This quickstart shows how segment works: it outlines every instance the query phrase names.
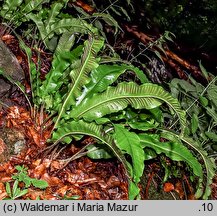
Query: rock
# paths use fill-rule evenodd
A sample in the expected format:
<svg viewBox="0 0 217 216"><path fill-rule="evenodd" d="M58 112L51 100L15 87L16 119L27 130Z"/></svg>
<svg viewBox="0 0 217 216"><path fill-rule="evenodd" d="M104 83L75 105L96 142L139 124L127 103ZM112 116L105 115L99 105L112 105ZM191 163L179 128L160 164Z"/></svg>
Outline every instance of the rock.
<svg viewBox="0 0 217 216"><path fill-rule="evenodd" d="M24 73L17 59L14 55L7 47L1 39L0 40L0 69L7 75L11 77L16 81L20 81L24 79L25 77ZM9 90L12 88L12 84L11 84L8 82L0 75L0 101L3 97L6 98L7 98L9 94Z"/></svg>
<svg viewBox="0 0 217 216"><path fill-rule="evenodd" d="M24 79L24 73L17 59L14 55L7 47L1 39L0 40L0 66L6 74L10 76L15 80L22 81L20 80Z"/></svg>
<svg viewBox="0 0 217 216"><path fill-rule="evenodd" d="M19 154L25 147L26 142L25 142L24 138L23 140L18 140L14 145L14 152L15 154Z"/></svg>
<svg viewBox="0 0 217 216"><path fill-rule="evenodd" d="M0 99L4 98L2 97L7 97L9 93L10 88L11 90L11 85L5 82L7 81L3 80L0 76Z"/></svg>
<svg viewBox="0 0 217 216"><path fill-rule="evenodd" d="M26 142L24 136L20 131L10 128L2 127L4 128L0 128L0 164L9 160L9 158L13 155L19 155L26 147Z"/></svg>

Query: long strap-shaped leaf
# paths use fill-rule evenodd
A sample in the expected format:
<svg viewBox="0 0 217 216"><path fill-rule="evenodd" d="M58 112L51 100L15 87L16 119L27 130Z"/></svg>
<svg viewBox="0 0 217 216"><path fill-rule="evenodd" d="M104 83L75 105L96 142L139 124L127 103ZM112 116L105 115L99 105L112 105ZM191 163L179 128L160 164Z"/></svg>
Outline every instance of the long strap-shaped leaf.
<svg viewBox="0 0 217 216"><path fill-rule="evenodd" d="M4 18L8 18L9 15L7 14L10 13L10 15L22 4L23 0L19 0L15 1L11 0L5 0L3 5L1 7L0 15Z"/></svg>
<svg viewBox="0 0 217 216"><path fill-rule="evenodd" d="M53 134L52 140L57 141L61 140L65 137L71 135L81 134L82 135L88 135L92 137L94 137L107 145L124 166L127 172L127 175L129 179L130 173L129 175L130 172L127 166L127 162L123 154L120 149L116 146L114 141L112 137L104 132L102 126L100 126L94 123L87 123L81 120L79 121L74 121L65 123L60 126Z"/></svg>
<svg viewBox="0 0 217 216"><path fill-rule="evenodd" d="M199 182L201 182L203 178L203 173L201 164L198 161L195 156L191 153L189 149L182 144L179 140L171 142L160 142L159 140L148 134L141 134L139 135L142 147L148 147L153 149L158 153L156 154L164 153L166 156L175 161L183 161L187 163L192 169L194 174L200 178ZM197 192L196 193L200 192L201 188L199 187Z"/></svg>
<svg viewBox="0 0 217 216"><path fill-rule="evenodd" d="M140 143L140 139L138 135L137 134L133 132L129 132L124 126L116 124L117 125L114 125L115 130L114 137L116 143L119 148L124 152L125 152L131 156L133 168L133 179L135 183L138 183L139 182L144 170L144 162L145 158L144 157L144 153L142 147Z"/></svg>
<svg viewBox="0 0 217 216"><path fill-rule="evenodd" d="M64 113L65 110L76 103L76 98L81 95L81 91L85 84L87 84L89 80L88 76L91 71L92 70L98 67L97 58L96 60L96 55L102 47L104 43L104 40L100 39L96 39L91 36L89 36L89 40L85 41L84 48L84 52L82 57L81 62L79 67L71 71L70 76L72 80L71 87L59 113L58 118L56 122L54 127L56 127L57 126L59 121Z"/></svg>
<svg viewBox="0 0 217 216"><path fill-rule="evenodd" d="M88 76L91 71L99 66L98 61L96 58L96 54L99 52L102 47L104 43L104 40L100 39L97 39L91 36L89 36L89 39L84 43L85 49L84 47L84 52L82 56L81 63L79 67L71 71L70 75L72 80L72 82L71 93L74 95L70 95L71 99L69 100L72 102L72 98L74 98L74 100L73 102L75 102L76 97L80 96L81 92L83 86L89 82L89 78Z"/></svg>
<svg viewBox="0 0 217 216"><path fill-rule="evenodd" d="M96 93L100 93L104 91L108 88L108 86L112 84L117 80L120 75L124 73L128 70L133 71L138 77L141 81L143 83L149 83L149 82L144 72L137 68L131 65L123 64L101 64L103 65L99 65L96 69L91 72L90 77L91 75L91 80L85 87L81 97L79 97L79 101L76 103L78 103L84 99L89 97L93 94Z"/></svg>
<svg viewBox="0 0 217 216"><path fill-rule="evenodd" d="M205 151L193 140L189 138L184 137L180 137L181 140L190 146L199 153L202 158L204 162L204 164L206 171L206 185L205 190L203 194L203 199L208 199L211 193L211 188L210 186L212 182L212 180L215 174L215 171L216 167L215 162L213 158L209 158L206 151ZM197 195L196 193L196 197L200 197L200 191ZM202 193L202 190L201 191Z"/></svg>
<svg viewBox="0 0 217 216"><path fill-rule="evenodd" d="M213 158L209 158L206 151L204 151L200 145L194 140L188 137L181 136L171 131L165 130L161 130L164 132L163 136L167 135L167 137L170 136L172 136L179 140L180 140L188 145L197 152L198 152L201 157L203 161L203 164L205 168L206 174L206 182L205 191L202 185L204 180L200 181L201 186L200 187L197 191L195 195L196 198L200 198L202 196L203 199L208 199L211 193L211 188L210 186L212 182L212 180L215 174L215 171L216 167L215 162Z"/></svg>
<svg viewBox="0 0 217 216"><path fill-rule="evenodd" d="M132 82L128 83L121 83L116 87L110 87L104 92L100 94L95 94L91 97L87 99L77 106L73 110L70 114L70 117L77 119L83 118L86 120L91 121L95 119L99 118L107 114L117 112L125 108L129 105L136 109L140 109L144 108L147 109L151 109L161 105L162 102L166 102L176 113L183 129L184 129L185 125L185 112L181 108L177 99L174 98L167 92L161 87L157 85L148 83L141 85L140 86Z"/></svg>
<svg viewBox="0 0 217 216"><path fill-rule="evenodd" d="M54 108L54 104L58 103L56 102L58 101L54 101L54 99L65 80L69 79L68 78L68 74L70 71L70 66L79 62L79 58L82 52L82 46L79 46L70 52L62 52L57 55L54 55L52 63L52 67L50 71L46 76L46 78L42 83L39 90L39 99L41 103L45 103L46 109ZM64 100L62 99L62 97L60 101Z"/></svg>
<svg viewBox="0 0 217 216"><path fill-rule="evenodd" d="M49 39L52 38L55 33L59 35L65 32L69 31L73 34L77 33L86 34L97 34L98 31L97 28L93 27L93 25L89 24L85 21L80 19L74 18L66 18L60 19L55 17L56 13L51 10L49 15L51 16L47 19L43 20L43 18L41 14L40 13L36 14L31 13L27 15L27 18L32 20L37 26L39 30L41 38L44 42L47 47L49 48ZM56 6L51 9L56 10ZM50 17L52 17L52 20L50 20Z"/></svg>

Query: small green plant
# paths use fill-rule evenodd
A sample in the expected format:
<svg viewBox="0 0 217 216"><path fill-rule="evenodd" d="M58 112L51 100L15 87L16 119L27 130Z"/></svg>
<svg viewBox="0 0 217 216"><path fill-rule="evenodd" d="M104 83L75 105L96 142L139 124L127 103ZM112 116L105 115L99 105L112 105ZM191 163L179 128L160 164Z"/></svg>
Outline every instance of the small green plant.
<svg viewBox="0 0 217 216"><path fill-rule="evenodd" d="M186 127L185 111L182 110L178 100L160 86L150 83L142 71L129 63L125 63L114 54L107 55L105 40L94 26L83 20L62 13L61 9L65 6L61 3L54 2L50 10L46 9L30 11L25 15L25 19L32 20L37 26L39 32L38 36L43 41L47 48L54 52L51 70L43 81L39 79L39 72L31 61L32 51L20 40L21 48L26 52L29 62L30 79L33 97L33 104L39 108L43 106L47 112L53 116L54 125L50 141L55 145L61 142L67 144L73 140L79 140L85 135L93 137L97 140L97 145L86 147L88 156L95 159L117 157L124 166L129 183L129 198L133 199L138 196L139 192L138 184L144 170L144 161L149 159L149 148L159 154L163 154L175 161L181 161L186 163L197 180L196 191L196 197L207 199L210 194L210 183L214 174L214 162L208 158L206 153L201 146L187 136ZM14 181L23 181L26 187L33 186L41 188L46 187L45 182L28 177L26 167L17 167L18 173L13 177ZM169 131L164 115L168 110L172 119L177 118L180 126L174 131ZM127 71L131 71L139 81L138 83L132 80L123 83L118 78ZM206 171L204 176L202 165L195 155L197 151L203 160ZM8 0L3 12L9 14L10 8L6 7L9 2L12 6L13 1ZM37 7L41 8L40 3L45 1L38 1ZM165 138L167 142L161 142L160 138ZM70 37L73 41L67 41ZM27 5L32 4L30 0ZM26 11L21 8L21 12ZM205 181L205 187L202 186Z"/></svg>
<svg viewBox="0 0 217 216"><path fill-rule="evenodd" d="M18 185L20 183L18 182L20 181L16 180L13 185L12 190L9 182L6 182L6 191L8 195L8 198L5 198L5 200L7 199L14 200L23 196L28 193L28 189L23 189L25 190L20 189Z"/></svg>
<svg viewBox="0 0 217 216"><path fill-rule="evenodd" d="M190 76L188 81L177 79L173 79L170 84L171 92L174 97L178 98L180 102L182 107L187 112L186 119L187 119L185 132L186 136L195 138L194 139L184 138L182 140L190 145L194 148L193 145L197 148L200 155L203 159L205 167L207 173L206 180L207 189L206 190L209 195L211 191L209 186L212 182L213 177L216 169L215 162L217 154L217 114L217 102L216 104L217 96L217 84L216 86L217 77L207 72L203 65L199 61L199 65L204 76L207 80L207 86L203 85L197 82ZM176 127L177 120L171 124L170 129L176 130L177 126Z"/></svg>
<svg viewBox="0 0 217 216"><path fill-rule="evenodd" d="M32 178L28 176L28 171L27 173L28 168L26 168L23 166L16 166L15 168L17 169L18 173L14 174L12 177L12 179L17 180L24 183L26 188L30 187L32 185L37 188L44 189L49 186L47 182L43 180L39 180L34 178Z"/></svg>
<svg viewBox="0 0 217 216"><path fill-rule="evenodd" d="M71 196L63 195L65 196L61 199L66 200L78 200L80 196L76 195Z"/></svg>
<svg viewBox="0 0 217 216"><path fill-rule="evenodd" d="M8 195L9 198L5 198L13 200L21 197L28 193L28 188L32 185L37 188L44 189L49 186L47 182L43 180L39 180L34 178L29 178L27 170L29 169L22 166L17 166L15 167L18 172L12 176L12 179L16 180L14 181L12 189L9 182L6 182L6 191ZM22 189L19 187L19 183L20 183L23 182L24 184L24 189Z"/></svg>
<svg viewBox="0 0 217 216"><path fill-rule="evenodd" d="M186 132L189 135L193 136L197 140L199 140L202 144L210 153L217 151L217 135L216 137L217 129L217 102L216 104L217 98L217 77L212 75L210 72L209 74L200 62L200 67L206 79L208 84L206 86L201 84L197 82L192 78L190 77L189 81L181 80L177 79L173 79L170 85L172 93L174 97L179 98L182 107L186 110L187 114L188 126Z"/></svg>

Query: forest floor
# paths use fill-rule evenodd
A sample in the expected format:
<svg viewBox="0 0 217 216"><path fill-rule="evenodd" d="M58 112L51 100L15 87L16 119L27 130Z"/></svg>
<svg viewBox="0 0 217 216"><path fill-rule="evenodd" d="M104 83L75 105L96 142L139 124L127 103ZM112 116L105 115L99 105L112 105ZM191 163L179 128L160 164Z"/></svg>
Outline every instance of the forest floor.
<svg viewBox="0 0 217 216"><path fill-rule="evenodd" d="M44 141L49 138L52 125L45 130L41 124L41 118L46 116L43 110L39 111L35 110L34 117L28 108L26 101L22 94L18 89L11 87L8 95L2 95L1 100L5 103L1 105L0 118L0 199L7 198L6 188L4 183L12 181L12 176L18 172L15 166L24 165L28 170L28 175L32 178L44 180L48 183L49 187L45 190L41 190L31 186L29 188L23 199L29 198L34 200L38 198L43 199L80 199L84 200L89 199L96 199L100 200L105 199L128 199L128 185L122 165L115 159L103 161L95 161L85 157L80 158L67 163L67 159L70 158L84 146L95 141L89 137L85 137L79 144L75 143L65 146L59 145L49 149L49 145ZM19 47L17 40L11 35L4 35L2 38L8 48L12 51L11 55L15 55L25 74L29 73L26 70L28 62L26 56ZM45 66L41 68L45 73L49 71L50 61L51 59L49 55L43 54L48 58L42 58ZM18 183L22 189L23 183ZM7 85L7 82L2 85Z"/></svg>
<svg viewBox="0 0 217 216"><path fill-rule="evenodd" d="M17 166L24 166L28 169L28 177L44 180L50 185L44 190L36 188L32 185L28 188L28 192L21 198L34 200L37 199L79 199L84 200L89 199L96 199L100 200L104 199L121 200L128 199L128 184L123 167L117 159L104 160L92 160L85 156L72 161L67 161L84 146L95 141L89 137L84 137L81 142L68 145L61 145L50 147L46 140L49 138L52 125L44 130L41 122L43 122L41 118L46 118L46 114L41 110L34 110L34 114L28 109L28 105L26 99L20 91L5 80L2 85L8 91L1 95L2 104L0 114L0 177L1 181L0 186L0 199L8 198L5 183L10 181L10 186L13 187L13 176L18 173ZM143 177L143 184L141 184L142 191L141 196L142 199L148 199L150 195L154 199L173 199L174 195L168 194L161 189L156 183L159 179L154 180L154 176L159 170L160 166L154 163L148 165L150 169L145 175L147 178ZM17 40L11 35L3 35L2 39L9 50L5 51L9 53L18 62L22 69L17 76L24 80L25 85L28 88L27 74L28 62L27 58L20 48ZM42 63L41 72L42 79L50 68L51 56L43 52L41 56ZM182 186L177 184L176 187L170 186L179 193L183 193ZM19 187L23 188L23 183L19 182ZM167 186L166 191L172 191ZM154 192L148 192L150 187ZM152 187L149 186L152 181ZM24 71L24 76L21 71ZM10 88L7 88L9 84Z"/></svg>
<svg viewBox="0 0 217 216"><path fill-rule="evenodd" d="M46 129L43 128L42 120L48 118L43 109L39 110L36 109L30 110L26 100L22 93L8 82L4 79L6 92L2 92L0 98L2 102L0 110L0 200L8 197L6 190L6 182L9 182L12 189L13 185L13 176L18 173L17 166L24 166L28 169L28 177L47 181L49 186L44 190L30 185L26 194L21 198L34 200L37 199L50 199L56 200L61 199L98 200L110 199L113 200L121 200L128 199L128 184L122 164L116 159L104 160L92 160L85 156L78 158L74 157L84 146L96 142L90 137L84 137L79 143L75 142L69 145L50 146L46 141L50 136L52 128L52 123L48 120ZM187 175L181 180L177 178L170 182L162 184L162 179L163 175L159 163L155 161L148 162L140 185L141 189L141 199L194 199L194 188L191 184ZM17 74L24 83L28 93L29 86L28 79L28 61L26 55L19 47L19 43L13 35L3 35L1 39L16 59L24 74ZM43 79L47 72L49 71L52 57L50 54L41 51L41 78ZM212 198L217 199L217 177L215 177L212 187ZM38 60L36 55L31 59L37 64ZM23 188L23 182L19 182L19 188ZM172 58L177 58L174 54ZM188 63L179 61L183 64ZM168 50L168 54L172 55Z"/></svg>

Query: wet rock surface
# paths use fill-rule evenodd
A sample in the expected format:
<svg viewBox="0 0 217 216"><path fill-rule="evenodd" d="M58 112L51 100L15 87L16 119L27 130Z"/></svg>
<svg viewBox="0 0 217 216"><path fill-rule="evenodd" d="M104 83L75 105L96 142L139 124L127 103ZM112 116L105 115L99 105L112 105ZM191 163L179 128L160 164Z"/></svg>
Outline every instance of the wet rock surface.
<svg viewBox="0 0 217 216"><path fill-rule="evenodd" d="M23 135L20 131L3 126L1 127L0 128L0 164L8 160L12 155L16 155L20 153L25 147L25 140ZM15 81L21 81L25 78L24 73L16 57L10 50L4 42L0 39L0 68L3 73L11 78ZM4 104L3 106L10 106L14 103L8 99L10 95L10 93L14 91L15 90L15 86L9 82L6 78L3 77L3 75L0 75L0 110L2 109L2 104Z"/></svg>
<svg viewBox="0 0 217 216"><path fill-rule="evenodd" d="M1 39L0 40L0 66L7 75L11 76L14 80L19 80L20 82L23 78L24 80L24 73L17 59L14 55L7 47Z"/></svg>
<svg viewBox="0 0 217 216"><path fill-rule="evenodd" d="M16 155L20 153L23 149L24 150L26 145L24 144L26 143L23 134L17 130L11 129L12 128L7 128L3 127L5 128L0 128L0 164L8 160L12 155Z"/></svg>
<svg viewBox="0 0 217 216"><path fill-rule="evenodd" d="M12 79L16 81L20 81L24 79L24 73L17 59L14 55L7 47L1 39L0 40L0 68L6 75L11 77ZM1 74L0 77L0 100L4 101L5 98L7 98L10 92L10 90L13 90L13 85L6 80Z"/></svg>

